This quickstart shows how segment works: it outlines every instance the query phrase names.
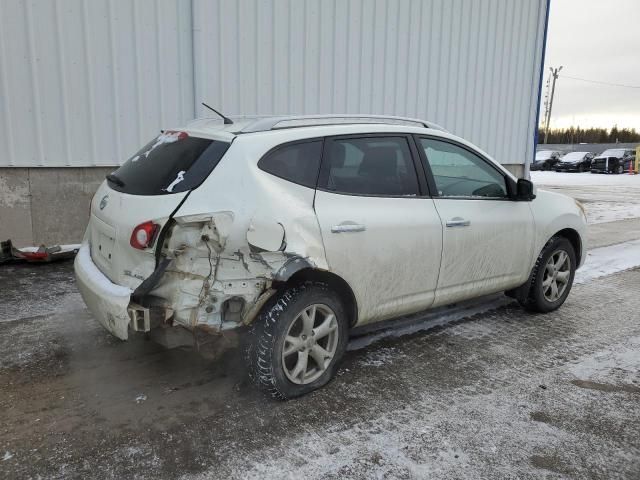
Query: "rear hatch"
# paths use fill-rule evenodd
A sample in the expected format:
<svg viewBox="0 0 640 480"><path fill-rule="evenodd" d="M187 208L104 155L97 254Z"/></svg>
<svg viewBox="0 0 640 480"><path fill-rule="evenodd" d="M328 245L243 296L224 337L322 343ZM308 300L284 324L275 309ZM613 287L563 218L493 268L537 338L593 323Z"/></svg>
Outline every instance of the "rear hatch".
<svg viewBox="0 0 640 480"><path fill-rule="evenodd" d="M97 267L114 283L135 288L155 269L155 244L158 234L173 212L190 190L196 188L209 176L229 147L229 142L191 136L184 132L166 132L147 144L115 171L107 177L92 200L89 227L87 232L92 258ZM152 222L157 225L154 237L147 248L136 248L130 243L135 227L147 222Z"/></svg>

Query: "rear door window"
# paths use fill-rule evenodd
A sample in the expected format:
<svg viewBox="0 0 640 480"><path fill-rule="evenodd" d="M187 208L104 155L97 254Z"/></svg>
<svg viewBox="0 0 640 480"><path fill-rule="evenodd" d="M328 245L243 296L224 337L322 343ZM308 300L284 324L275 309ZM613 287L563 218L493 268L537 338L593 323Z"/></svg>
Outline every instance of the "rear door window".
<svg viewBox="0 0 640 480"><path fill-rule="evenodd" d="M165 132L151 141L141 149L108 177L109 186L114 190L134 195L161 195L184 192L196 188L209 176L229 147L231 143L221 141L189 136L186 132L172 132Z"/></svg>
<svg viewBox="0 0 640 480"><path fill-rule="evenodd" d="M322 153L323 140L314 140L287 144L277 147L266 154L258 163L259 168L271 174L297 184L315 189Z"/></svg>
<svg viewBox="0 0 640 480"><path fill-rule="evenodd" d="M419 196L418 180L409 144L405 137L365 137L361 138L336 138L328 145L328 154L324 164L318 188L334 192L356 195L397 196Z"/></svg>

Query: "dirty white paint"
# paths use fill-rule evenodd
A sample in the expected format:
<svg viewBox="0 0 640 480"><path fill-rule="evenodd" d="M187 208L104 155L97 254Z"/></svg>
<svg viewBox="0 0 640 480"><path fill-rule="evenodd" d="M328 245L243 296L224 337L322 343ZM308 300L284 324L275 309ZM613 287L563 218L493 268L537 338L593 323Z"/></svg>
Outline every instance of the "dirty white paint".
<svg viewBox="0 0 640 480"><path fill-rule="evenodd" d="M584 237L586 225L584 214L572 198L541 190L533 202L516 202L486 199L466 211L470 221L469 231L446 231L444 224L455 211L455 205L445 206L430 198L390 198L348 195L319 191L289 182L261 170L256 163L267 151L285 142L340 134L385 133L424 133L425 129L411 126L363 124L304 127L235 136L221 123L198 122L183 129L191 135L234 140L216 168L200 187L192 191L176 215L161 244L161 254L171 262L151 294L173 312L173 321L191 329L201 327L218 332L250 322L261 304L270 295L279 271L292 258L309 268L334 272L351 286L358 306L358 325L423 310L435 304L440 279L447 280L440 303L471 298L519 286L526 280L538 254L549 238L561 229L572 228ZM128 195L110 189L104 182L94 197L88 235L76 262L81 290L94 314L102 316L101 322L122 339L126 337L127 290L133 290L156 269L155 249L137 250L128 245L134 226L150 220L162 226L187 193L150 196ZM360 231L335 234L334 225L357 222L365 227ZM430 134L474 146L446 132L429 130ZM494 263L474 265L473 260L488 258ZM106 195L110 199L102 209L99 204ZM504 242L510 234L516 241ZM452 235L467 235L462 240ZM438 253L444 252L443 263Z"/></svg>
<svg viewBox="0 0 640 480"><path fill-rule="evenodd" d="M129 317L127 311L132 290L124 286L114 284L96 267L92 260L89 245L84 243L76 256L74 264L78 288L85 302L97 320L108 330L117 337L124 340L128 338Z"/></svg>

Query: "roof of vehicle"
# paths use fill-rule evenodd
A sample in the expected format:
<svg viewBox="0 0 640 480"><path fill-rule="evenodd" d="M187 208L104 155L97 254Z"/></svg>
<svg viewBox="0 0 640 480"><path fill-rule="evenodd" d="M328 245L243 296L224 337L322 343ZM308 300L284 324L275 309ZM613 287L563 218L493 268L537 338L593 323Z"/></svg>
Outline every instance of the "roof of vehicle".
<svg viewBox="0 0 640 480"><path fill-rule="evenodd" d="M554 155L555 154L560 154L561 152L553 150L539 150L541 151L537 151L535 155L536 158L539 158L540 155L545 155L545 159Z"/></svg>
<svg viewBox="0 0 640 480"><path fill-rule="evenodd" d="M594 152L582 151L575 151L573 152L568 152L564 154L564 156L573 155L575 156L580 155L584 155L591 154Z"/></svg>
<svg viewBox="0 0 640 480"><path fill-rule="evenodd" d="M353 125L369 126L392 125L435 130L448 133L444 128L432 122L412 118L380 115L340 114L328 115L275 116L232 117L233 124L224 124L221 118L205 118L197 119L189 123L184 130L192 133L231 141L235 136L253 133L278 131L291 129L324 128L332 131L331 127ZM364 130L376 130L369 127Z"/></svg>
<svg viewBox="0 0 640 480"><path fill-rule="evenodd" d="M607 149L599 154L601 155L607 153L608 151L610 156L611 154L611 152L621 152L623 153L632 151L634 150L623 148L609 148L611 149Z"/></svg>
<svg viewBox="0 0 640 480"><path fill-rule="evenodd" d="M341 114L335 115L248 117L231 117L233 124L224 124L221 118L203 118L192 121L187 126L178 129L195 136L230 142L237 138L256 139L269 137L270 141L276 140L282 143L299 140L341 135L352 135L374 133L407 134L429 134L455 141L470 148L475 152L488 159L501 168L505 174L516 180L513 174L503 167L489 154L467 140L452 134L437 124L424 120L394 116Z"/></svg>

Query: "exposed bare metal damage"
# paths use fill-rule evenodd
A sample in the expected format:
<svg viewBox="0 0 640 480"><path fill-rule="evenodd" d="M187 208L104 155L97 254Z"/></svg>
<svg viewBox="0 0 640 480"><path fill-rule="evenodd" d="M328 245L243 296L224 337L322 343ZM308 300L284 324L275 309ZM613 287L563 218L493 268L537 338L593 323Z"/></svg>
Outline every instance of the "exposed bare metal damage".
<svg viewBox="0 0 640 480"><path fill-rule="evenodd" d="M474 146L439 129L392 124L336 124L261 131L238 124L225 125L202 119L179 131L171 131L150 142L101 185L92 202L90 224L75 266L84 300L99 321L115 336L127 340L130 330L191 333L196 346L205 343L204 334L231 337L250 324L293 284L308 282L324 283L341 297L350 326L358 326L523 285L529 277L539 252L555 233L569 229L579 238L584 236L584 215L573 201L541 192L525 199L517 197L517 180ZM494 201L479 194L484 191L475 184L472 191L430 192L424 179L421 187L410 172L419 173L420 153L437 147L439 143L464 152L473 151L477 161L488 164L488 185L504 186L507 197ZM316 171L308 178L304 175L314 157ZM417 138L427 135L430 139L427 148ZM449 186L469 180L464 176ZM460 194L474 197L461 202ZM361 140L380 136L383 141Z"/></svg>
<svg viewBox="0 0 640 480"><path fill-rule="evenodd" d="M161 248L161 255L171 261L155 288L149 293L149 297L173 312L166 320L190 329L201 328L213 333L223 331L250 324L262 306L276 292L272 287L274 282L283 281L300 268L315 267L312 262L294 253L284 251L285 241L285 230L281 223L252 219L246 234L246 243L242 245L232 245L227 242L235 218L232 212L219 212L209 215L193 215L176 218ZM295 267L287 269L287 265Z"/></svg>

